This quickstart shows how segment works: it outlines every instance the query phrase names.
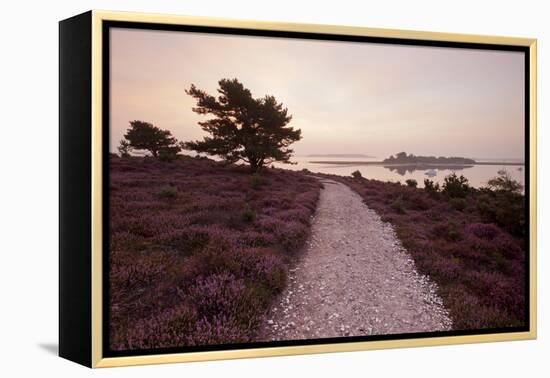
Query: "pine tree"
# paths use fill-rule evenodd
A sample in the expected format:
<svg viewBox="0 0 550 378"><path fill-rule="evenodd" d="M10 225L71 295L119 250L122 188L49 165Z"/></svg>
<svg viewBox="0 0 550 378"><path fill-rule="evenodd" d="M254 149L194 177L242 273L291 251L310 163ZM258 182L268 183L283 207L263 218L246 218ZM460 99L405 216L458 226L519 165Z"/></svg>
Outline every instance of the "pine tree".
<svg viewBox="0 0 550 378"><path fill-rule="evenodd" d="M130 126L121 142L121 146L124 144L128 144L131 149L138 150L145 150L150 152L153 157L158 157L161 152L165 154L172 154L174 155L181 151L181 144L174 138L169 130L163 130L151 124L151 123L136 120L130 122Z"/></svg>
<svg viewBox="0 0 550 378"><path fill-rule="evenodd" d="M289 147L292 143L301 139L301 130L288 126L292 118L287 109L272 96L268 95L258 99L253 98L250 90L245 88L237 79L223 79L219 81L218 97L211 96L193 85L185 92L197 100L197 106L193 108L194 112L203 115L211 114L215 117L199 123L200 127L209 134L203 140L184 143L184 148L215 156L219 156L231 163L242 161L250 165L253 173L275 161L292 164L290 158L293 152Z"/></svg>

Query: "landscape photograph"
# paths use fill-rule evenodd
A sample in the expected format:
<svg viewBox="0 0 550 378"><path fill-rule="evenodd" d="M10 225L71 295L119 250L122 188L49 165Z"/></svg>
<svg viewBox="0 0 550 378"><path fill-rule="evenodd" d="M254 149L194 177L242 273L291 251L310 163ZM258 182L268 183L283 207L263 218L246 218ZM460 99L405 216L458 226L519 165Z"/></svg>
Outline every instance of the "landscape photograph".
<svg viewBox="0 0 550 378"><path fill-rule="evenodd" d="M109 33L109 79L108 148L107 343L110 351L120 352L220 346L269 345L323 340L354 341L384 336L402 337L515 331L527 326L528 222L526 215L526 187L525 58L523 52L508 50L228 34L112 27Z"/></svg>

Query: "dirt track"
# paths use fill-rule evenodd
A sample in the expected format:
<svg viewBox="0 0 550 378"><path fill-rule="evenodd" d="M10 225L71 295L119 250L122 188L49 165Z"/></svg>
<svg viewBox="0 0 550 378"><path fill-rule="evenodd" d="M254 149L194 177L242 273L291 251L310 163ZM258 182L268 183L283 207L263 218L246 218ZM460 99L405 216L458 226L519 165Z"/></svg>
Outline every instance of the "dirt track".
<svg viewBox="0 0 550 378"><path fill-rule="evenodd" d="M401 246L391 226L381 221L379 216L365 205L359 195L343 184L323 179L324 186L312 225L312 233L301 259L291 271L289 277L289 284L277 303L272 307L259 334L259 340L284 340L435 331L451 329L451 321L436 292L436 285L427 278L417 273L412 258Z"/></svg>

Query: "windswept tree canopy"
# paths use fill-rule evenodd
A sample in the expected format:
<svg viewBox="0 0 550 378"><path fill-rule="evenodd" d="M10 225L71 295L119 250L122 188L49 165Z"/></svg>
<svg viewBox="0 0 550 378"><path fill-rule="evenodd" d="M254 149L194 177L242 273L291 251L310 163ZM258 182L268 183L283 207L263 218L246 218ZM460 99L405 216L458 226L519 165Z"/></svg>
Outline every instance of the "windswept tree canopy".
<svg viewBox="0 0 550 378"><path fill-rule="evenodd" d="M145 150L150 152L154 157L158 157L159 153L176 154L181 150L181 144L174 138L169 130L163 130L151 124L151 123L136 120L130 122L130 127L124 136L119 148L129 147L134 150Z"/></svg>
<svg viewBox="0 0 550 378"><path fill-rule="evenodd" d="M211 96L193 85L185 92L197 100L197 106L193 108L194 112L204 115L210 114L215 117L199 123L200 127L209 134L201 141L195 141L184 143L184 148L211 155L219 156L230 162L244 161L250 165L252 170L256 171L264 166L276 161L290 163L290 158L293 152L289 147L292 143L301 139L301 130L288 126L292 118L282 104L277 102L274 96L267 95L261 98L253 98L250 90L245 88L237 79L223 79L219 81L218 97Z"/></svg>

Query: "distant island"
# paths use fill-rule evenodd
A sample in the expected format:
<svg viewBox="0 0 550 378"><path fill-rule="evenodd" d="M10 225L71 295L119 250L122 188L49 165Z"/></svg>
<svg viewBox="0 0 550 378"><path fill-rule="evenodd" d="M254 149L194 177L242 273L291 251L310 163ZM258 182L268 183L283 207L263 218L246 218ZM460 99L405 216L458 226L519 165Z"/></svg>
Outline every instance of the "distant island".
<svg viewBox="0 0 550 378"><path fill-rule="evenodd" d="M373 158L376 156L372 156L364 154L309 154L311 155L307 155L307 157L321 157L340 158Z"/></svg>
<svg viewBox="0 0 550 378"><path fill-rule="evenodd" d="M477 161L471 158L457 157L418 156L404 152L400 152L395 155L392 155L382 161L332 160L319 160L309 161L309 163L318 164L349 165L362 165L383 166L389 169L396 167L404 167L415 170L445 168L448 169L463 169L471 167L475 165L490 165L513 166L523 166L524 162L500 161ZM307 155L311 157L357 157L362 155L353 154L345 155L335 155Z"/></svg>
<svg viewBox="0 0 550 378"><path fill-rule="evenodd" d="M383 163L398 164L426 164L449 165L465 165L476 164L476 161L472 159L461 157L446 157L424 156L418 156L404 152L400 152L394 156L392 154L390 157L383 160Z"/></svg>

